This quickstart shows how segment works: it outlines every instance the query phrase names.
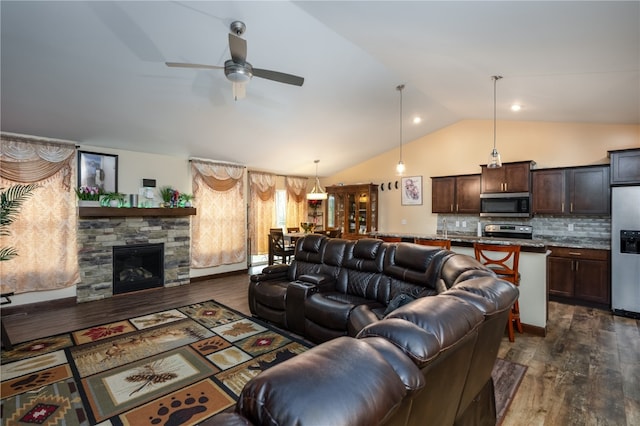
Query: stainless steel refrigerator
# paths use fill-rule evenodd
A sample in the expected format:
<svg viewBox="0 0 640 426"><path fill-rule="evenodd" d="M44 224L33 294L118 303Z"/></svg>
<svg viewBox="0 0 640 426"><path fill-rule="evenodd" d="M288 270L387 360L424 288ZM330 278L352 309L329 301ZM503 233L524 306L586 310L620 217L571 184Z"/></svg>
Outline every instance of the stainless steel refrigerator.
<svg viewBox="0 0 640 426"><path fill-rule="evenodd" d="M611 187L612 203L611 207L612 219L611 230L612 234L611 243L611 263L612 309L615 314L640 318L640 186Z"/></svg>

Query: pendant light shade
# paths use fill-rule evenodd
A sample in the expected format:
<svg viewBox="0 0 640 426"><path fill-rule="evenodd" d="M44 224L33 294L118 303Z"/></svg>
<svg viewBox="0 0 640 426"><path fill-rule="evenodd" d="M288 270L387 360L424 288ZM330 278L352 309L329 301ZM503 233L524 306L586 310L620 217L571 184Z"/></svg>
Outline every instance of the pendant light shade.
<svg viewBox="0 0 640 426"><path fill-rule="evenodd" d="M316 165L316 169L315 182L314 186L310 192L306 194L307 200L327 200L327 194L321 186L318 176L318 164L320 160L313 160Z"/></svg>
<svg viewBox="0 0 640 426"><path fill-rule="evenodd" d="M402 92L406 85L402 84L396 87L400 94L400 104L399 127L400 131L399 144L400 152L399 161L396 166L396 174L401 177L405 171L405 165L402 159L402 129L403 107L403 103Z"/></svg>
<svg viewBox="0 0 640 426"><path fill-rule="evenodd" d="M494 83L494 88L493 123L493 149L489 156L487 168L499 168L502 166L501 157L496 147L496 92L496 84L498 80L504 78L501 76L497 76L492 76Z"/></svg>

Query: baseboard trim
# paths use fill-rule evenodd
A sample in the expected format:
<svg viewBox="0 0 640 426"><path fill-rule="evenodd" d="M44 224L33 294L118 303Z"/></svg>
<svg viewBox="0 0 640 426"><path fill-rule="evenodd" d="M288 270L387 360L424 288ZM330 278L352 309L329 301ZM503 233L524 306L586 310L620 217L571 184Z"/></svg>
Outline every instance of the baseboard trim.
<svg viewBox="0 0 640 426"><path fill-rule="evenodd" d="M195 277L191 277L189 282L197 282L204 281L217 278L221 278L229 276L237 275L241 273L248 274L249 269L243 269L241 270L237 270L226 272Z"/></svg>
<svg viewBox="0 0 640 426"><path fill-rule="evenodd" d="M542 327L530 325L528 324L522 323L523 332L528 334L537 335L535 336L545 337L546 335L546 327Z"/></svg>

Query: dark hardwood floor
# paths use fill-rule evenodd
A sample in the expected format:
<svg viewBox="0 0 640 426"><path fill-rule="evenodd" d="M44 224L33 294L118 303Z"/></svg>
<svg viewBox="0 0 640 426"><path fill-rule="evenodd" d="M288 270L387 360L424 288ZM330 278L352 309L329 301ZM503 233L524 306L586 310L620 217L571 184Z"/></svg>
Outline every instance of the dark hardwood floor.
<svg viewBox="0 0 640 426"><path fill-rule="evenodd" d="M516 334L515 342L511 344L505 334L499 353L499 357L523 364L528 367L526 374L503 422L503 426L542 425L640 425L640 321L616 316L602 310L550 302L547 337ZM214 299L245 314L250 315L247 300L248 277L245 273L181 286L127 294L99 301L84 303L72 307L46 310L27 315L13 315L2 319L13 342L16 343L176 307L210 299Z"/></svg>

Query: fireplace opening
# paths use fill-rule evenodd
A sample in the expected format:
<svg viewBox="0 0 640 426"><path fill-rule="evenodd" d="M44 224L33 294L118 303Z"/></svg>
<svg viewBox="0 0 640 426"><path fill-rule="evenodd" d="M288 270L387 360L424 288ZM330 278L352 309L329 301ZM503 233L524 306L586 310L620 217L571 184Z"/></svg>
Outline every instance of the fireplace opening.
<svg viewBox="0 0 640 426"><path fill-rule="evenodd" d="M157 244L145 244L118 246L113 246L113 294L119 294L164 286L164 243Z"/></svg>

